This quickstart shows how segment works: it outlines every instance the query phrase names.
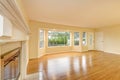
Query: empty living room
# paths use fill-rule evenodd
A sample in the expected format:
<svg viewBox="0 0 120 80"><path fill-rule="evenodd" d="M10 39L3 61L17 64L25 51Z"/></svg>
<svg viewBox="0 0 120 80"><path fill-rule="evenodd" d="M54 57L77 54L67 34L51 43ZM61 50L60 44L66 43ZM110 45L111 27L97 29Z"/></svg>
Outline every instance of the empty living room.
<svg viewBox="0 0 120 80"><path fill-rule="evenodd" d="M120 0L0 0L0 80L120 80Z"/></svg>

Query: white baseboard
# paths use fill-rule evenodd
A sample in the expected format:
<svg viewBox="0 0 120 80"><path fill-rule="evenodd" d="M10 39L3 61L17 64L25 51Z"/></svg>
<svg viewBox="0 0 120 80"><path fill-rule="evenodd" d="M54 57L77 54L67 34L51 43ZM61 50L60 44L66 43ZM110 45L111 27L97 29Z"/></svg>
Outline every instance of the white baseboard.
<svg viewBox="0 0 120 80"><path fill-rule="evenodd" d="M120 55L120 52L114 52L104 51L105 53L114 54Z"/></svg>
<svg viewBox="0 0 120 80"><path fill-rule="evenodd" d="M38 56L38 58L42 57L46 55L46 53L41 54L43 55Z"/></svg>
<svg viewBox="0 0 120 80"><path fill-rule="evenodd" d="M73 50L68 50L70 51L61 51L57 52L45 53L46 54L53 54L60 53L71 52Z"/></svg>
<svg viewBox="0 0 120 80"><path fill-rule="evenodd" d="M64 51L54 52L48 53L44 53L37 57L38 58L40 58L46 55L53 54L59 53L57 54L62 53L75 52L80 52L81 53L86 51L78 51L74 50L70 50L68 51ZM35 59L37 58L33 58L31 59ZM97 51L97 50L96 49L96 51Z"/></svg>
<svg viewBox="0 0 120 80"><path fill-rule="evenodd" d="M72 52L81 52L83 51L72 50Z"/></svg>

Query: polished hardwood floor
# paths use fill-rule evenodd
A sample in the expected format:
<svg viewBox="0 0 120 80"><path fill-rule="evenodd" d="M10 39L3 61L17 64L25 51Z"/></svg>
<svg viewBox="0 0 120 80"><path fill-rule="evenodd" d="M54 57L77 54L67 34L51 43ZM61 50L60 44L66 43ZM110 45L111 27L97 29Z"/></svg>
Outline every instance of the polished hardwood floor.
<svg viewBox="0 0 120 80"><path fill-rule="evenodd" d="M47 55L39 59L30 60L28 66L28 75L37 73L39 74L35 76L39 78L30 79L33 80L120 80L120 55L107 53L95 51L91 51L82 53L75 52L61 53L59 54ZM42 73L42 76L38 75Z"/></svg>

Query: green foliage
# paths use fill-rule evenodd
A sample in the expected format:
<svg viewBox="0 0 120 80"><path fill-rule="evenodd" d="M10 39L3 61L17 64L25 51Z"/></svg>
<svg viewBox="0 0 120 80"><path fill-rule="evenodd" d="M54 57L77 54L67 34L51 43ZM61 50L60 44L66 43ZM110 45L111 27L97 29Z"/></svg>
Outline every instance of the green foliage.
<svg viewBox="0 0 120 80"><path fill-rule="evenodd" d="M49 40L49 46L53 46L62 45L67 45L70 34L67 32L51 32L50 35L52 35L51 38L47 39Z"/></svg>
<svg viewBox="0 0 120 80"><path fill-rule="evenodd" d="M79 41L74 41L74 45L79 45Z"/></svg>

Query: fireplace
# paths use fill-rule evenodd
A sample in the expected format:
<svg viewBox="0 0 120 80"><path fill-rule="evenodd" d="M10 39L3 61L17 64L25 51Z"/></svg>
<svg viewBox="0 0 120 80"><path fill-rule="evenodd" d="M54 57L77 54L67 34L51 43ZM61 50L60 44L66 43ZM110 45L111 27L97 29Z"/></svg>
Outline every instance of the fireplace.
<svg viewBox="0 0 120 80"><path fill-rule="evenodd" d="M18 78L20 75L20 59L21 47L17 47L19 48L16 48L8 52L1 56L2 64L2 80L18 80Z"/></svg>

